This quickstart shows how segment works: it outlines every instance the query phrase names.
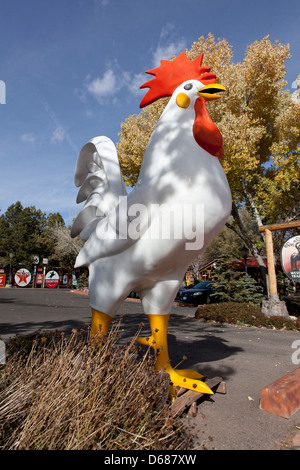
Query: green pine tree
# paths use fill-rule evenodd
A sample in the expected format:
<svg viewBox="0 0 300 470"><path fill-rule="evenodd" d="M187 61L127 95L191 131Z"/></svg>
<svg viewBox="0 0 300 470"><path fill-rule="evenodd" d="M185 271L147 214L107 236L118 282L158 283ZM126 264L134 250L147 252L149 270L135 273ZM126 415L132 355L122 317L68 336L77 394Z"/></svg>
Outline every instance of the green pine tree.
<svg viewBox="0 0 300 470"><path fill-rule="evenodd" d="M241 277L235 282L236 290L235 301L237 302L246 303L254 305L260 305L264 297L262 293L263 289L257 283L248 273L242 272L244 273L239 273Z"/></svg>
<svg viewBox="0 0 300 470"><path fill-rule="evenodd" d="M254 305L260 305L263 299L262 289L251 276L244 272L237 271L233 269L233 259L226 254L218 263L214 275L214 287L215 293L211 295L215 296L218 301L248 303Z"/></svg>

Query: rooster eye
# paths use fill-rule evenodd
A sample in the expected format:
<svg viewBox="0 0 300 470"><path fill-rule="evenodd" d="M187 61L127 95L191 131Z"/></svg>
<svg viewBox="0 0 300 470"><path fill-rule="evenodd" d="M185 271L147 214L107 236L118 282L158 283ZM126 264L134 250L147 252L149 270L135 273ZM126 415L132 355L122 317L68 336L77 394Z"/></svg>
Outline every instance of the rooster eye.
<svg viewBox="0 0 300 470"><path fill-rule="evenodd" d="M192 89L193 86L192 83L189 83L185 85L184 88L185 90L189 90Z"/></svg>

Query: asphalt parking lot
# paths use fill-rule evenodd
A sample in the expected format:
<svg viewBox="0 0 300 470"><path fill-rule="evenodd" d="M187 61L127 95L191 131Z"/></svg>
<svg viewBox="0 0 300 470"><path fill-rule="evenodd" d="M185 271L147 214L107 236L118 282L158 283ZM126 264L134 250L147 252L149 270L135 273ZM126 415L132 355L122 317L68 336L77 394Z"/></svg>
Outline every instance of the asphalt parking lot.
<svg viewBox="0 0 300 470"><path fill-rule="evenodd" d="M259 409L259 402L262 388L280 378L300 366L292 362L292 343L299 338L299 333L202 322L194 318L195 308L173 306L169 323L168 336L170 357L174 366L182 361L183 355L188 357L181 367L191 367L210 377L221 376L226 383L226 395L215 394L212 398L201 403L195 418L184 418L195 438L195 446L200 449L217 450L273 450L291 447L293 437L300 429L300 410L288 420ZM54 330L69 332L74 328L80 329L91 320L88 296L61 289L39 289L1 288L0 293L0 339L6 342L15 335L26 335L37 331ZM141 321L146 323L143 335L148 333L149 329L139 301L128 301L122 303L119 314L124 314L121 327L121 342L129 339L135 334Z"/></svg>

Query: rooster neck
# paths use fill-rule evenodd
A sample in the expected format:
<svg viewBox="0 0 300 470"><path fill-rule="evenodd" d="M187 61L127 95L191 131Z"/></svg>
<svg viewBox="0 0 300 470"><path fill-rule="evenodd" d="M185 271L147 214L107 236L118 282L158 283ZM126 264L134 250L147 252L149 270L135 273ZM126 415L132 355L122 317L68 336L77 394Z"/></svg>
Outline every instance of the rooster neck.
<svg viewBox="0 0 300 470"><path fill-rule="evenodd" d="M176 105L176 98L174 94L161 116L153 133L153 138L156 134L160 134L160 145L167 143L171 149L172 147L171 143L176 141L176 145L180 145L180 148L185 148L187 152L195 142L198 146L198 150L204 150L211 155L220 159L223 155L223 138L218 128L212 120L207 110L205 101L201 96L196 100L194 106L191 104L188 109L183 109ZM181 146L179 141L182 141Z"/></svg>

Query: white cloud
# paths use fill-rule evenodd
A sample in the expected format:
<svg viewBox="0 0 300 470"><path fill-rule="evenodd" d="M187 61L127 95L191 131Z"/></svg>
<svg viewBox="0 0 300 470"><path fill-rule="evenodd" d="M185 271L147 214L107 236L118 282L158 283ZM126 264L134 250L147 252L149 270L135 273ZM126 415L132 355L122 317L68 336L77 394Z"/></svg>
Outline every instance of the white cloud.
<svg viewBox="0 0 300 470"><path fill-rule="evenodd" d="M167 22L161 29L159 42L157 46L152 55L152 62L154 67L158 67L161 60L169 60L173 55L177 56L177 55L185 50L187 46L186 41L183 37L178 37L178 32L174 23Z"/></svg>
<svg viewBox="0 0 300 470"><path fill-rule="evenodd" d="M163 60L169 60L173 55L177 55L182 52L183 52L186 47L186 41L182 38L176 41L168 43L163 45L159 44L156 49L153 53L152 59L153 65L154 67L158 67L160 65L160 61Z"/></svg>
<svg viewBox="0 0 300 470"><path fill-rule="evenodd" d="M175 28L175 25L172 23L170 23L168 22L162 29L160 34L160 38L163 39L171 34L172 30L173 32Z"/></svg>
<svg viewBox="0 0 300 470"><path fill-rule="evenodd" d="M86 78L83 92L77 89L75 91L81 101L85 101L87 92L97 100L99 104L104 105L109 102L110 104L117 100L117 96L122 89L123 96L124 89L136 97L145 92L140 90L140 86L150 79L143 73L139 73L135 74L131 72L122 70L116 60L112 63L110 63L106 71L101 75L94 78L89 75ZM152 66L150 63L149 68L159 66L162 59L169 60L173 55L177 55L183 51L186 47L186 42L184 38L176 38L176 34L175 25L168 23L161 29L160 41L152 55Z"/></svg>
<svg viewBox="0 0 300 470"><path fill-rule="evenodd" d="M94 0L94 4L96 9L100 7L104 7L107 6L110 2L110 0Z"/></svg>
<svg viewBox="0 0 300 470"><path fill-rule="evenodd" d="M24 142L34 143L36 139L33 133L26 133L21 136L21 140Z"/></svg>
<svg viewBox="0 0 300 470"><path fill-rule="evenodd" d="M117 63L106 70L102 76L93 79L89 76L87 77L85 85L86 91L91 95L102 105L109 101L111 103L119 92L124 89L137 97L141 92L140 87L145 81L145 75L142 73L136 74L126 71L122 71Z"/></svg>
<svg viewBox="0 0 300 470"><path fill-rule="evenodd" d="M136 96L142 95L145 94L145 90L141 90L140 87L143 84L147 81L149 80L150 76L146 76L145 73L141 73L137 74L134 74L131 80L130 91Z"/></svg>
<svg viewBox="0 0 300 470"><path fill-rule="evenodd" d="M51 120L55 125L56 126L52 134L51 138L51 142L56 143L66 141L68 142L73 151L78 152L78 150L76 146L70 136L67 129L61 124L55 114L50 108L47 102L44 103L45 109Z"/></svg>
<svg viewBox="0 0 300 470"><path fill-rule="evenodd" d="M53 141L51 142L61 142L66 139L67 133L64 127L62 126L58 126L53 132L51 140Z"/></svg>
<svg viewBox="0 0 300 470"><path fill-rule="evenodd" d="M85 114L86 117L90 118L94 118L95 116L94 111L93 111L89 109L87 109L84 114Z"/></svg>
<svg viewBox="0 0 300 470"><path fill-rule="evenodd" d="M53 143L58 143L66 141L70 146L75 153L77 153L78 149L71 138L66 128L61 125L58 125L54 130L52 134L51 141Z"/></svg>
<svg viewBox="0 0 300 470"><path fill-rule="evenodd" d="M103 76L99 78L99 77L92 80L86 83L86 88L88 92L93 95L101 104L105 98L111 94L115 93L116 89L116 75L114 71L110 68L105 72Z"/></svg>

